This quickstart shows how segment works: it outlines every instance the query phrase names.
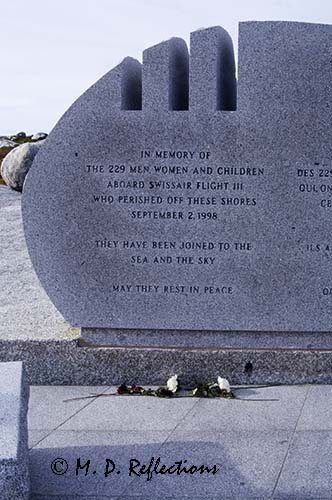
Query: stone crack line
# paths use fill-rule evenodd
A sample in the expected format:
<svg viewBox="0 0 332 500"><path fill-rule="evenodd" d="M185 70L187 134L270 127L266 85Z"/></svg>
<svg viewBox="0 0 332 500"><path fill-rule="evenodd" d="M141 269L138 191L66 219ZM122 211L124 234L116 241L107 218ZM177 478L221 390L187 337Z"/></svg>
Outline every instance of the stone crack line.
<svg viewBox="0 0 332 500"><path fill-rule="evenodd" d="M297 419L291 436L289 440L289 442L283 461L274 486L271 498L274 498L276 491L278 487L281 476L284 469L285 464L288 457L290 448L294 441L294 439L299 421L302 415L304 407L307 401L308 395L311 388L311 386L308 386L302 406Z"/></svg>
<svg viewBox="0 0 332 500"><path fill-rule="evenodd" d="M162 447L166 444L177 429L182 423L193 409L200 403L200 398L197 398L197 401L194 403L192 407L188 409L188 410L180 420L170 432L163 442L160 445L156 450L156 454L157 452L158 454ZM135 478L134 477L124 489L120 496L121 499L123 495L126 495L129 488L135 480Z"/></svg>
<svg viewBox="0 0 332 500"><path fill-rule="evenodd" d="M91 400L89 401L83 406L76 411L66 419L53 429L46 435L37 442L34 446L29 449L31 450L37 447L41 442L47 438L54 432L58 430L66 423L80 412L86 408L94 402L98 397L97 395L95 398L91 398ZM103 394L109 390L113 386L107 386L104 390L99 393Z"/></svg>

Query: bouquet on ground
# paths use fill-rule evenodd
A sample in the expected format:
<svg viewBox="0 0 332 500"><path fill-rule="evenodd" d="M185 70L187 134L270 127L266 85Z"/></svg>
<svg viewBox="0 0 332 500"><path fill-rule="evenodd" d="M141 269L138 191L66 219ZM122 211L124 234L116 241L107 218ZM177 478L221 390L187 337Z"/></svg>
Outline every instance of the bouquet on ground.
<svg viewBox="0 0 332 500"><path fill-rule="evenodd" d="M193 389L179 393L180 387L178 381L178 376L175 374L168 379L165 386L161 386L156 389L145 389L144 387L136 385L130 385L122 384L118 387L117 392L120 395L139 395L163 397L169 398L174 397L188 397L192 396L197 397L205 397L212 398L216 397L231 398L229 399L236 398L231 389L228 379L218 376L216 383L200 383Z"/></svg>

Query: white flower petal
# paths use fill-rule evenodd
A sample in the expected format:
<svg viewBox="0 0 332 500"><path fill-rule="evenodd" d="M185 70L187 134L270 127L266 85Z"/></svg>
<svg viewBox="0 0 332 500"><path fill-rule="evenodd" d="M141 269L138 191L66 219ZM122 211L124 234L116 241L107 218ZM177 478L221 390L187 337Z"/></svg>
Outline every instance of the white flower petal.
<svg viewBox="0 0 332 500"><path fill-rule="evenodd" d="M218 383L220 390L223 390L227 392L227 393L231 392L230 384L229 384L228 380L219 376L218 379Z"/></svg>
<svg viewBox="0 0 332 500"><path fill-rule="evenodd" d="M177 375L174 375L168 379L167 382L167 389L172 392L175 393L177 389L178 386Z"/></svg>

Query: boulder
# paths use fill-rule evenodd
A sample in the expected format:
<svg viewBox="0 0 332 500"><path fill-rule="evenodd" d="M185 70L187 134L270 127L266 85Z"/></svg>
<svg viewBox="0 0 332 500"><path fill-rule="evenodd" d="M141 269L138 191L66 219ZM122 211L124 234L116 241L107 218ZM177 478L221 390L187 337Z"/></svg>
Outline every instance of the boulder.
<svg viewBox="0 0 332 500"><path fill-rule="evenodd" d="M31 137L32 142L33 141L37 141L42 140L47 138L48 134L43 132L40 132L35 134Z"/></svg>
<svg viewBox="0 0 332 500"><path fill-rule="evenodd" d="M17 143L5 137L0 137L0 148L9 147L13 147L17 145Z"/></svg>
<svg viewBox="0 0 332 500"><path fill-rule="evenodd" d="M15 141L15 140L19 139L23 139L27 137L25 132L20 132L14 135L10 136L10 139Z"/></svg>
<svg viewBox="0 0 332 500"><path fill-rule="evenodd" d="M13 189L18 191L22 191L25 178L32 164L35 157L44 141L39 141L36 143L25 143L15 148L6 155L1 165L1 175L6 184Z"/></svg>

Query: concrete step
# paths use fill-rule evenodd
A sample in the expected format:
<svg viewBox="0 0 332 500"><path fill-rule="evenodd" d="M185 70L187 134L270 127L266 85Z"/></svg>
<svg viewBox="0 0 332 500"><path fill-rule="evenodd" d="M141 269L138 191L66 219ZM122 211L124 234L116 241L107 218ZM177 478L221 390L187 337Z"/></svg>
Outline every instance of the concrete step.
<svg viewBox="0 0 332 500"><path fill-rule="evenodd" d="M22 363L18 362L0 363L0 500L27 500L29 492L28 449L27 414L28 408L29 389Z"/></svg>

